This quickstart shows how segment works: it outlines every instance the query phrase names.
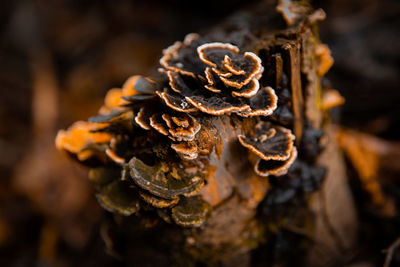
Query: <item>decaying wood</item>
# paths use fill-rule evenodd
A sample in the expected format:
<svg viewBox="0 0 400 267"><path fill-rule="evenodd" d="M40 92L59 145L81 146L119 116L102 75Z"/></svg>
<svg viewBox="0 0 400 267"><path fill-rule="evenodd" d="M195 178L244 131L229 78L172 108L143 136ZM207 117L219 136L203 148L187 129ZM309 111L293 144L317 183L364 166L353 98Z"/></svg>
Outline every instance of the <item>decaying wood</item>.
<svg viewBox="0 0 400 267"><path fill-rule="evenodd" d="M353 204L347 183L342 159L327 127L322 129L323 111L321 107L320 79L329 66L326 60L316 50L320 44L316 30L316 21L322 18L321 11L313 12L309 6L282 0L277 12L275 1L266 1L247 11L237 14L213 30L203 35L192 34L166 49L160 62L162 66L159 84L163 84L163 91L156 87L158 83L148 79L133 77L150 86L141 88L143 94L123 95L129 91L129 80L121 90L117 89L118 101L107 101L102 110L109 111L93 118L90 123L78 125L89 133L89 141L101 148L111 143L100 161L107 168L92 169L91 178L97 185L99 202L109 211L132 216L125 218L115 217L109 228L116 228L126 245L118 252L108 231L103 231L110 251L124 258L138 252L135 236L140 233L147 238L156 238L170 247L163 257L171 261L171 251L179 251L179 259L195 264L234 266L251 266L251 251L264 243L284 226L288 229L296 229L315 242L301 259L304 263L323 266L336 260L339 254L353 247L357 227ZM254 70L249 77L269 95L270 103L276 109L273 114L253 115L250 105L238 105L248 100L228 102L231 96L212 101L222 105L231 104L229 113L207 107L207 95L195 95L180 74L197 79L197 85L206 82L213 85L214 81L209 72L205 77L197 74L193 62L203 63L194 55L190 62L184 56L193 52L190 46L197 41L201 42L196 49L200 59L205 62L205 50L214 46L214 53L227 48L229 53L250 52L251 64ZM247 134L254 137L259 125L275 124L277 128L258 136L263 142L280 130L283 134L283 155L271 159L248 150L238 138ZM169 161L169 143L182 141L182 136L168 136L170 131L157 124L157 114L162 114L167 126L172 128L171 116L185 125L187 143L174 143L171 147L180 154L182 162ZM262 160L274 166L286 161L290 162L281 176L265 174L254 168ZM174 106L166 96L168 85L186 101ZM119 142L124 146L131 145L133 150L127 160L109 149L118 149ZM119 127L129 135L110 136L96 143L99 132L112 132ZM146 106L146 100L155 102L158 96L173 110L157 110L158 106ZM320 155L319 135L324 130L328 133L324 155ZM297 205L293 213L275 203L292 201ZM56 142L62 148L68 132L61 132ZM279 210L270 217L263 215L264 210L273 206ZM320 166L325 167L327 175L322 189L318 190L323 176ZM191 170L191 176L178 176L178 168ZM91 129L92 122L106 126L100 131ZM159 157L159 162L151 163L153 159L148 159L149 151ZM226 92L207 86L207 94ZM215 72L222 80L233 73ZM181 48L185 61L175 61ZM132 132L132 124L133 117L140 130ZM156 143L154 147L142 147L142 143ZM158 227L156 237L152 236L153 227ZM243 88L231 81L230 87ZM107 167L107 156L114 162ZM171 188L170 183L179 184L179 188ZM118 177L118 168L122 169L122 178ZM300 244L291 244L292 249L297 249ZM187 113L174 116L177 111ZM187 116L191 112L198 112L196 115ZM152 127L159 132L149 131ZM112 98L110 92L106 100ZM129 100L133 106L129 110ZM295 180L301 185L293 185ZM140 111L135 109L141 104ZM268 109L264 106L257 110ZM319 191L310 196L312 191ZM135 199L137 193L141 198Z"/></svg>
<svg viewBox="0 0 400 267"><path fill-rule="evenodd" d="M294 120L293 126L295 135L297 139L296 142L298 145L300 142L302 137L302 133L304 125L304 114L303 116L304 104L303 93L301 83L300 70L300 43L296 43L295 45L291 45L287 43L283 44L283 49L284 49L289 51L290 63L290 69L291 85L293 106Z"/></svg>
<svg viewBox="0 0 400 267"><path fill-rule="evenodd" d="M321 190L312 194L310 207L315 215L315 228L312 234L316 241L309 254L309 261L314 266L328 266L336 264L341 264L340 261L347 261L341 256L354 247L357 235L357 220L352 196L349 187L346 172L346 167L343 159L335 139L335 128L329 127L326 131L325 141L326 145L325 149L319 159L319 163L327 168L328 172Z"/></svg>

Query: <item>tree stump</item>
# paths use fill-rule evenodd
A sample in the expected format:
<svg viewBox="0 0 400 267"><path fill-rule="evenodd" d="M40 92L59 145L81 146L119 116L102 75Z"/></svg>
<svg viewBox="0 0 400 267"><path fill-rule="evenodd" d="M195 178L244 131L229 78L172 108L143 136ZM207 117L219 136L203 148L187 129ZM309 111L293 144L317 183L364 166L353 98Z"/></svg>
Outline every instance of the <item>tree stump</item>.
<svg viewBox="0 0 400 267"><path fill-rule="evenodd" d="M325 18L322 10L314 10L307 3L283 1L266 1L250 9L234 15L205 34L189 34L183 42L177 42L164 51L159 72L152 77L133 76L121 88L110 90L98 116L91 118L89 122L78 122L67 131L60 131L56 141L58 148L63 149L80 162L92 168L89 176L98 191L97 197L102 207L116 215L108 214L101 231L109 253L129 263L163 265L192 265L255 266L267 263L323 265L336 263L341 253L351 248L355 238L356 220L342 159L330 134L328 114L322 110L321 95L321 79L332 63L328 48L318 40L317 21Z"/></svg>

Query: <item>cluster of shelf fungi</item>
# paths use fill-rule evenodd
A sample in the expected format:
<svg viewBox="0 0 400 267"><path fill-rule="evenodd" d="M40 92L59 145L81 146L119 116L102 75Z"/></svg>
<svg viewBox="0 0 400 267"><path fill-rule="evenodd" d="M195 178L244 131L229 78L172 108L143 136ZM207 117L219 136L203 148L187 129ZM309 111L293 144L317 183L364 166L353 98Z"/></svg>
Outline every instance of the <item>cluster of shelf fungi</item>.
<svg viewBox="0 0 400 267"><path fill-rule="evenodd" d="M319 42L316 23L325 16L321 10L314 11L308 6L281 0L277 8L266 2L255 10L237 15L207 34L188 34L183 41L179 41L164 50L157 75L151 77L133 76L120 88L110 89L98 114L87 121L76 122L67 130L60 130L55 144L81 163L90 167L89 177L95 186L97 199L103 208L117 215L134 217L136 226L150 232L156 230L159 240L170 240L170 250L184 251L185 256L196 262L221 262L228 265L234 263L249 264L251 251L262 244L268 243L267 237L277 228L296 225L318 232L318 214L313 214L311 193L319 190L329 168L320 161L323 148L320 144L324 126L328 130L327 116L322 109L320 80L332 63L327 47ZM132 234L124 242L133 242L136 236L122 227L120 233ZM115 242L106 242L110 251L118 250ZM327 235L327 240L338 238ZM116 221L112 227L118 228Z"/></svg>

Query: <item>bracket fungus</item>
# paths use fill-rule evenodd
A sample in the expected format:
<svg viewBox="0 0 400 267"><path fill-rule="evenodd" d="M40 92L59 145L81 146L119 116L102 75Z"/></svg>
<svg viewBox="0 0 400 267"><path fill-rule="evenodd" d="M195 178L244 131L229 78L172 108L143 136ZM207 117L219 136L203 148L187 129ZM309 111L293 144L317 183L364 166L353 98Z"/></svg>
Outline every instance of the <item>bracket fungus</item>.
<svg viewBox="0 0 400 267"><path fill-rule="evenodd" d="M280 126L272 126L271 123L265 122L260 122L255 126L253 135L249 136L239 135L239 140L241 144L259 157L259 159L255 166L255 172L261 176L266 176L271 175L280 176L286 174L289 168L297 157L297 150L294 144L295 137L290 130L287 129Z"/></svg>
<svg viewBox="0 0 400 267"><path fill-rule="evenodd" d="M286 174L297 155L292 131L267 119L278 108L278 97L270 85L261 85L260 80L265 69L259 56L252 52L241 52L238 47L230 43L213 42L196 34L189 34L183 42L178 42L163 51L163 56L160 61L160 77L153 79L137 75L128 79L121 89L115 88L110 90L105 97L105 102L98 115L90 118L88 123L79 122L67 131L60 131L57 140L57 147L77 155L77 159L86 164L83 152L102 155L101 161L96 160L94 164L105 166L100 176L104 176L112 170L120 169L119 173L102 185L92 179L97 186L99 203L107 210L125 215L133 213L146 203L155 209L163 209L163 219L184 226L201 226L212 208L202 197L201 189L208 183L208 167L213 151L220 156L223 144L217 145L222 136L218 129L223 125L227 128L225 117L237 117L235 124L237 135L233 141L245 147L259 158L254 165L254 172L261 176L280 176ZM257 125L252 129L247 129L241 120L250 120L252 125ZM170 217L166 218L165 209L169 209ZM131 198L123 197L131 191Z"/></svg>
<svg viewBox="0 0 400 267"><path fill-rule="evenodd" d="M57 148L66 151L82 163L91 167L90 178L96 186L98 200L106 210L124 215L129 215L143 210L152 211L163 221L185 227L197 227L207 225L208 219L226 200L249 197L247 203L252 203L252 208L242 214L244 221L249 219L249 210L253 211L269 190L269 180L286 180L295 177L291 168L302 154L302 131L305 126L302 84L300 72L300 57L304 56L292 40L283 41L283 35L270 42L268 49L255 46L244 45L240 38L219 38L189 33L182 42L178 41L163 51L158 75L150 78L137 75L129 78L121 88L111 89L107 94L98 115L90 118L88 122L78 122L65 131L60 131L56 140ZM289 19L285 5L286 1L281 1L279 9L291 28L305 16L302 12ZM327 57L320 49L314 49L310 55L321 60ZM328 67L313 70L321 76ZM253 193L258 201L251 199ZM311 23L309 19L303 23Z"/></svg>
<svg viewBox="0 0 400 267"><path fill-rule="evenodd" d="M172 199L181 196L192 196L202 185L204 180L197 176L184 173L182 174L176 171L170 171L168 166L163 166L163 164L157 165L152 167L147 165L140 160L134 157L129 163L129 167L131 172L131 176L135 183L141 188L156 196L167 199Z"/></svg>
<svg viewBox="0 0 400 267"><path fill-rule="evenodd" d="M200 111L212 115L219 115L235 113L243 117L252 116L270 116L277 107L277 97L274 90L270 87L260 87L259 80L264 70L260 57L251 52L239 53L239 48L229 43L212 42L206 43L200 40L198 35L189 35L184 42L178 42L163 51L163 56L159 63L164 67L161 71L167 74L169 81L169 87L159 94L166 104L177 111L190 112Z"/></svg>

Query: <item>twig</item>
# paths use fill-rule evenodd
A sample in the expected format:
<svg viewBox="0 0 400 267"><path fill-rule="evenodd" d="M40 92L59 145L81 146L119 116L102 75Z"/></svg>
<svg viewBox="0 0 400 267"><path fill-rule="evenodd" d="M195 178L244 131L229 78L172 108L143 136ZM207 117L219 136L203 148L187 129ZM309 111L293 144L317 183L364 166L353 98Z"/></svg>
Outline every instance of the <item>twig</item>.
<svg viewBox="0 0 400 267"><path fill-rule="evenodd" d="M399 248L400 244L400 237L398 237L388 248L383 250L382 252L386 253L385 261L383 267L389 267L394 253L398 246Z"/></svg>

